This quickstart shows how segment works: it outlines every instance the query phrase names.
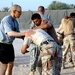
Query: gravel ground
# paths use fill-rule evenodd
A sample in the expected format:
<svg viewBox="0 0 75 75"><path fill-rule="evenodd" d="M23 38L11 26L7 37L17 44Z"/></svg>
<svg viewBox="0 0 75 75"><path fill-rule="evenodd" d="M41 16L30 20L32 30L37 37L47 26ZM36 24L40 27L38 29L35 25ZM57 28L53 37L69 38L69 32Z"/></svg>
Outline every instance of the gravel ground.
<svg viewBox="0 0 75 75"><path fill-rule="evenodd" d="M28 75L29 73L29 69L30 71L29 66L29 62L30 58L29 57L29 53L25 54L26 55L21 54L21 49L23 41L19 39L15 39L15 41L13 43L15 50L15 63L14 61L15 65L14 63L13 74L11 75ZM68 67L67 65L66 69L62 70L64 69L61 70L61 75L75 75L75 69L74 71L73 67ZM36 74L34 75L39 75L38 70L36 70Z"/></svg>

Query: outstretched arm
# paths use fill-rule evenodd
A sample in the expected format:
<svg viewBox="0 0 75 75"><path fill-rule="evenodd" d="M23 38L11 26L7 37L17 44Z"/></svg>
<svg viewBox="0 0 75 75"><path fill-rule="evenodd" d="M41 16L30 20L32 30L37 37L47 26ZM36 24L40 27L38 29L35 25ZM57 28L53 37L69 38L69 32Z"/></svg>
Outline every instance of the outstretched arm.
<svg viewBox="0 0 75 75"><path fill-rule="evenodd" d="M21 38L21 37L25 36L25 32L21 32L9 31L11 32L7 32L6 34L11 37Z"/></svg>

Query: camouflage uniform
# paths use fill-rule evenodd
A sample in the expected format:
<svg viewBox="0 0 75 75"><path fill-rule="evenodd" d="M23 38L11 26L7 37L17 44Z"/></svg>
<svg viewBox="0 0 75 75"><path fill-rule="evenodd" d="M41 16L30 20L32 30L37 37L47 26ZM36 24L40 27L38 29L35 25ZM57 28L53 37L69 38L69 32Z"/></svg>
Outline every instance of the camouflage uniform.
<svg viewBox="0 0 75 75"><path fill-rule="evenodd" d="M60 45L57 45L57 50L55 56L56 56L55 61L55 75L60 75L62 64L62 49Z"/></svg>
<svg viewBox="0 0 75 75"><path fill-rule="evenodd" d="M30 54L31 52L30 59L30 71L36 71L36 65L38 67L38 71L39 71L40 75L42 74L42 67L41 62L40 58L38 59L40 53L39 52L39 47L37 45L33 44L31 44L32 46L31 50ZM50 21L50 19L43 15L40 15L43 21L45 19ZM33 20L30 26L30 29L32 29L37 26L33 23ZM40 60L39 62L36 60ZM38 53L39 53L39 54L38 55ZM35 54L36 54L36 55L35 56ZM33 58L32 59L32 57L33 57ZM39 70L39 69L40 69L41 70Z"/></svg>
<svg viewBox="0 0 75 75"><path fill-rule="evenodd" d="M72 55L70 54L72 54L70 49L70 45L68 41L67 40L63 41L64 37L64 34L59 32L57 32L57 35L59 40L61 44L63 49L62 48L63 52L63 60L62 64L63 62L62 67L64 70L65 66L65 62L67 61L69 66L73 66L72 59ZM66 45L65 43L66 41L67 43ZM63 43L64 42L64 45Z"/></svg>
<svg viewBox="0 0 75 75"><path fill-rule="evenodd" d="M63 62L62 66L63 70L65 67L65 63L67 60L68 64L71 64L69 66L73 64L72 61L72 54L71 56L72 52L71 54L70 44L68 40L66 39L64 39L63 42L64 42L62 48L63 46Z"/></svg>
<svg viewBox="0 0 75 75"><path fill-rule="evenodd" d="M53 73L56 73L57 75L60 75L60 70L61 70L61 62L60 62L62 57L62 55L60 54L61 55L59 58L56 58L56 60L52 60L52 63L55 64L56 67L56 69L52 70L55 71ZM31 69L31 71L35 71L36 70L36 64L39 64L36 62L35 61L37 58L34 57L34 54L36 54L36 53L34 53L36 48L38 49L35 44L33 48L31 51L32 54L31 55L33 55L34 58L31 58L31 61L33 60L33 62L35 62L36 64L34 64L34 63L30 62L30 66L32 67ZM34 23L32 23L31 28L34 28L35 26ZM62 52L62 50L58 46L59 50L57 50ZM42 65L41 66L39 66L41 70L42 70ZM32 63L34 65L34 67L33 66L31 66ZM41 75L41 73L42 71L40 71L40 75ZM58 66L60 66L58 67ZM33 51L32 50L33 50ZM38 50L37 50L38 51ZM41 62L41 61L40 61ZM56 62L56 63L55 63ZM41 63L40 63L41 64ZM34 68L35 67L35 68Z"/></svg>
<svg viewBox="0 0 75 75"><path fill-rule="evenodd" d="M62 64L62 48L64 35L58 32L57 31L57 35L59 42L60 40L61 46L58 45L58 49L56 50L58 50L56 56L57 54L58 60L56 57L55 61L56 59L55 63L56 61L56 75L60 75ZM59 62L58 63L58 61L59 61Z"/></svg>
<svg viewBox="0 0 75 75"><path fill-rule="evenodd" d="M42 75L42 67L40 58L39 59L40 52L40 47L36 46L38 45L32 44L31 43L32 48L31 46L30 57L30 72L33 74L28 74L30 75L34 75L35 70L36 72L36 67L37 67L40 75ZM32 28L36 27L34 23L32 21L30 28L30 29L34 29ZM40 60L39 62L38 60L39 60ZM33 72L34 73L32 73L32 72Z"/></svg>
<svg viewBox="0 0 75 75"><path fill-rule="evenodd" d="M36 71L36 67L38 63L38 58L40 54L40 49L37 45L33 44L31 44L32 47L30 53L30 67L31 71Z"/></svg>
<svg viewBox="0 0 75 75"><path fill-rule="evenodd" d="M72 63L73 63L73 65L75 65L75 36L72 35L72 34L68 35L64 38L64 47L66 47L66 49L64 49L65 51L63 52L63 58L65 62L65 58L68 51L68 48L70 47L70 51L69 52L70 54L69 54L71 58L68 59L68 61L72 58L72 60L73 62ZM68 46L70 46L68 47Z"/></svg>
<svg viewBox="0 0 75 75"><path fill-rule="evenodd" d="M62 51L60 45L58 48L58 45L54 42L48 41L49 44L43 44L41 47L40 53L42 62L42 75L60 75L60 73L62 61L61 58L62 60ZM59 51L59 49L60 49L60 50Z"/></svg>
<svg viewBox="0 0 75 75"><path fill-rule="evenodd" d="M70 56L67 57L70 59L72 58L72 63L73 63L73 65L75 66L75 50L74 49L75 48L75 33L74 33L75 31L74 31L74 27L75 27L75 19L74 18L68 18L68 19L65 19L65 18L62 19L62 26L64 31L63 47L64 49L63 49L64 51L63 51L63 65L66 64L64 62L65 61L65 58L68 53ZM69 50L69 51L68 50ZM64 67L64 66L63 67Z"/></svg>

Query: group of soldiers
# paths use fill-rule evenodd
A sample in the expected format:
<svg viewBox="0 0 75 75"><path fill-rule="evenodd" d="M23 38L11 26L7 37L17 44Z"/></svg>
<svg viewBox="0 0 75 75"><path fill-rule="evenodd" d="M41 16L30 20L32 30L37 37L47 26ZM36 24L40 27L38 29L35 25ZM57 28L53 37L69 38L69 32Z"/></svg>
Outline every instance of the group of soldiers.
<svg viewBox="0 0 75 75"><path fill-rule="evenodd" d="M37 32L32 35L31 36L32 44L31 44L32 46L30 52L30 71L29 75L34 75L36 70L36 66L37 67L40 75L60 75L61 68L62 64L62 50L58 39L53 25L49 19L44 15L45 9L43 6L39 6L38 9L38 13L34 13L31 18L32 22L31 29L32 30L35 32ZM29 46L30 43L29 38L31 38L25 35L24 43L22 47L22 53L25 54L27 52L29 51L26 51ZM30 32L32 32L31 30Z"/></svg>
<svg viewBox="0 0 75 75"><path fill-rule="evenodd" d="M38 15L39 13L41 17L43 22L46 23L48 21L49 24L53 26L50 28L45 28L43 24L44 23L40 24L43 26L40 26L37 24L36 23L33 19L33 21L31 25L31 29L35 29L33 30L40 28L46 31L55 41L58 45L57 48L58 46L58 50L56 50L55 57L57 58L54 58L55 61L53 62L51 62L55 64L55 69L53 69L57 71L54 72L53 70L52 72L56 73L54 75L60 75L61 70L61 66L64 70L65 66L65 63L67 60L68 64L69 64L73 66L75 70L75 49L74 51L75 45L74 47L75 43L75 31L74 26L75 28L74 24L75 26L75 21L74 17L75 19L75 14L74 12L69 15L71 16L65 16L61 21L60 27L58 28L57 33L56 33L51 21L49 21L51 20L47 18L44 14L45 10L43 6L39 6L38 9ZM47 73L43 73L42 70L43 72L42 67L43 69L42 65L44 64L41 64L41 63L40 48L36 45L35 44L31 44L32 46L32 48L30 52L31 53L30 56L30 71L29 75L34 75L34 73L36 70L36 65L38 68L38 72L39 70L40 75L42 75L42 72L43 74L44 75L44 74L49 75L46 71L48 68L44 71ZM53 58L51 58L52 60L53 61ZM44 66L46 65L45 63ZM54 74L50 74L52 75ZM48 61L47 62L48 64ZM55 62L57 63L54 63Z"/></svg>
<svg viewBox="0 0 75 75"><path fill-rule="evenodd" d="M66 16L61 20L61 24L59 28L58 27L57 35L55 29L50 19L48 18L44 15L45 11L45 8L43 6L39 6L38 9L38 13L34 13L31 18L32 22L31 26L29 31L25 32L20 32L19 29L18 23L16 19L20 17L22 12L21 6L15 4L15 5L12 6L10 11L10 15L6 16L1 20L0 29L0 60L0 75L12 75L12 71L14 63L15 56L14 51L13 45L12 44L15 38L20 38L24 40L21 51L23 55L24 54L28 52L27 49L31 44L32 46L30 52L30 71L29 75L34 75L37 67L40 75L60 75L61 69L61 67L65 68L66 55L68 55L69 62L73 64L74 70L75 68L75 13L71 13L69 17L67 16Z"/></svg>

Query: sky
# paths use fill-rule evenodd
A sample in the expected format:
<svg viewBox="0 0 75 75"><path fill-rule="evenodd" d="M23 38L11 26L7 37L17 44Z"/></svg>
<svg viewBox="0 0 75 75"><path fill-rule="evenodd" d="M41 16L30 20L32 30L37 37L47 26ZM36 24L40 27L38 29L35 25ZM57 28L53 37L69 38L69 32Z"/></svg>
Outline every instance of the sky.
<svg viewBox="0 0 75 75"><path fill-rule="evenodd" d="M37 11L38 6L42 5L43 6L46 8L53 2L51 1L57 1L62 2L68 4L75 4L75 0L0 0L0 10L1 10L5 7L6 7L10 8L12 4L17 4L21 6L22 7L22 11L26 11L30 10L33 11Z"/></svg>

